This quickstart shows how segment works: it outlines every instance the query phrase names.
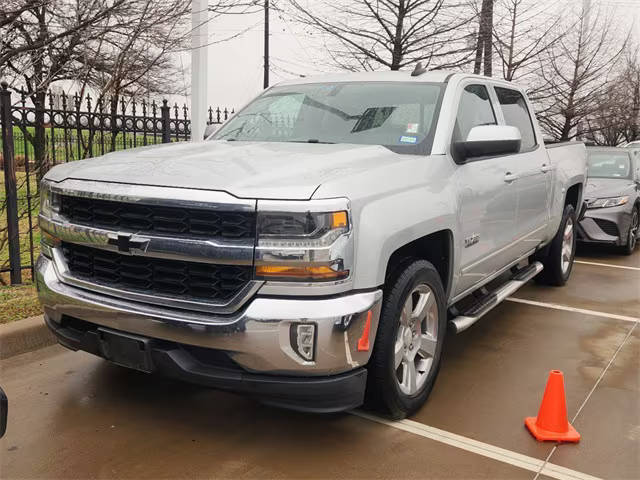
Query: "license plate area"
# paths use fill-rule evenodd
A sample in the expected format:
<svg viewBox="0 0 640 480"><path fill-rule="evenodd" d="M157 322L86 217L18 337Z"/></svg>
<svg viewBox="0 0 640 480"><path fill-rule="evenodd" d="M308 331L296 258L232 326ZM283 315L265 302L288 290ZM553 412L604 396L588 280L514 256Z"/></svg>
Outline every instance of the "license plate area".
<svg viewBox="0 0 640 480"><path fill-rule="evenodd" d="M98 333L101 352L106 359L116 364L133 369L145 372L151 372L153 368L151 357L150 344L150 340L148 339L124 333L112 331L107 329L99 328Z"/></svg>

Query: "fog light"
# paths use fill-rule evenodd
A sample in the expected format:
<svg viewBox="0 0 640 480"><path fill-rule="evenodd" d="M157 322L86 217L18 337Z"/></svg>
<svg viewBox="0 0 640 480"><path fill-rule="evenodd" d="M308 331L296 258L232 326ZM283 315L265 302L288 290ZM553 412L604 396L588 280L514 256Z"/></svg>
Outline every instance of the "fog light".
<svg viewBox="0 0 640 480"><path fill-rule="evenodd" d="M294 324L291 329L292 337L292 345L294 349L304 360L313 361L315 348L316 324Z"/></svg>

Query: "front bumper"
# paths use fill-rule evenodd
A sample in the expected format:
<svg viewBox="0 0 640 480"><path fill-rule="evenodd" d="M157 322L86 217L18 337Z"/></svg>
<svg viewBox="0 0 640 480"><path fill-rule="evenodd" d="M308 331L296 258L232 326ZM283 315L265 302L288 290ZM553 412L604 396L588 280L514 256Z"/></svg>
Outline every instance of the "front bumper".
<svg viewBox="0 0 640 480"><path fill-rule="evenodd" d="M308 377L277 376L247 373L229 362L220 362L219 357L198 353L198 349L189 348L177 343L139 337L147 343L152 367L149 371L160 373L166 376L219 389L241 393L257 397L263 402L277 406L296 410L320 413L342 411L357 407L363 403L367 374L367 370L362 367L339 375ZM105 356L101 345L99 327L94 324L64 317L62 325L45 316L46 323L62 345L73 350L82 350L100 356Z"/></svg>
<svg viewBox="0 0 640 480"><path fill-rule="evenodd" d="M586 243L601 243L621 246L626 244L628 231L630 226L631 218L631 210L627 204L619 207L586 210L584 217L578 224L578 241Z"/></svg>
<svg viewBox="0 0 640 480"><path fill-rule="evenodd" d="M382 297L380 290L321 299L270 298L256 297L235 314L223 316L206 313L181 310L135 302L92 292L78 287L65 284L60 279L54 262L41 255L36 265L36 283L45 314L51 325L61 325L65 317L77 319L102 327L178 344L216 350L223 353L246 372L305 377L343 374L363 366L369 361L377 329ZM316 325L315 353L313 361L304 360L293 348L292 327L300 323L311 323ZM369 323L370 348L358 349L358 343Z"/></svg>

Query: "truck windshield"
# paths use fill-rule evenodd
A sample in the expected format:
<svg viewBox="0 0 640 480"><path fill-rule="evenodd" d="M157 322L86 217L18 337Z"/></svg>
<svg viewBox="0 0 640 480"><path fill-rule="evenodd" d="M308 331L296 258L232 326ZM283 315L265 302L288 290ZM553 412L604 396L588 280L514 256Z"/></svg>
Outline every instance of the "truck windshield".
<svg viewBox="0 0 640 480"><path fill-rule="evenodd" d="M436 83L378 82L354 82L329 84L305 84L272 88L256 99L234 117L213 136L213 140L324 143L382 145L400 153L415 154L430 154L440 101L444 85Z"/></svg>
<svg viewBox="0 0 640 480"><path fill-rule="evenodd" d="M626 178L630 177L631 169L629 154L626 152L590 152L588 155L588 176L595 178Z"/></svg>

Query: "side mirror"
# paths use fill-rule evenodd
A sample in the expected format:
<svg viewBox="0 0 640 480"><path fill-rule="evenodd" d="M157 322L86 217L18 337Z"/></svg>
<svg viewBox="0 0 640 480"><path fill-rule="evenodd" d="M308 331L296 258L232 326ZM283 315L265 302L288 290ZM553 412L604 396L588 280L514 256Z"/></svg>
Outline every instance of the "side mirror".
<svg viewBox="0 0 640 480"><path fill-rule="evenodd" d="M463 163L472 158L512 154L518 153L521 145L521 135L518 127L498 125L483 125L474 127L470 131L466 140L461 142L455 142L454 149L458 162Z"/></svg>
<svg viewBox="0 0 640 480"><path fill-rule="evenodd" d="M204 134L204 139L206 139L218 130L220 126L220 124L207 124Z"/></svg>
<svg viewBox="0 0 640 480"><path fill-rule="evenodd" d="M8 404L8 400L6 395L4 391L0 387L0 438L2 438L6 432L7 424Z"/></svg>

